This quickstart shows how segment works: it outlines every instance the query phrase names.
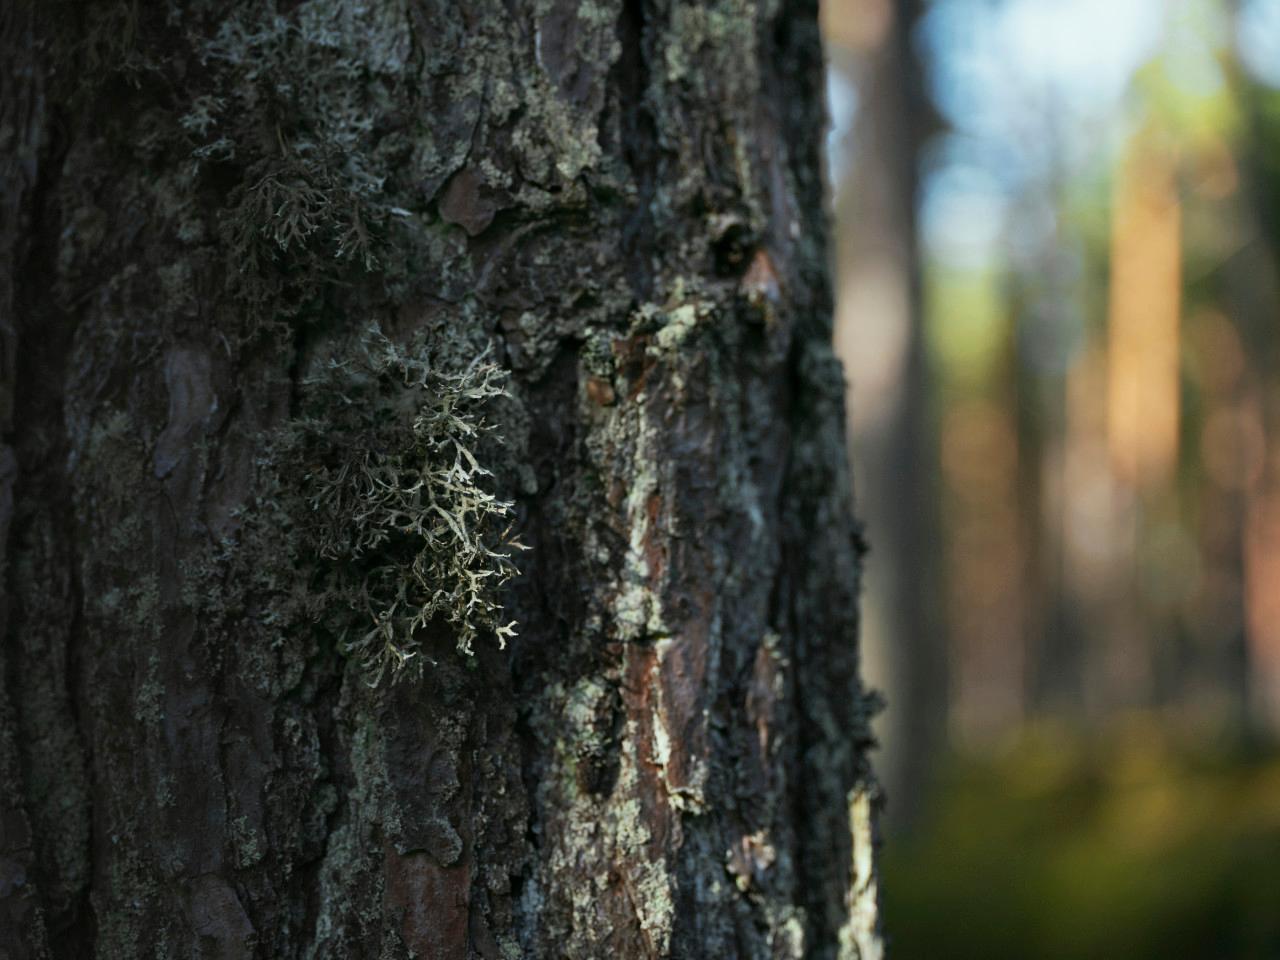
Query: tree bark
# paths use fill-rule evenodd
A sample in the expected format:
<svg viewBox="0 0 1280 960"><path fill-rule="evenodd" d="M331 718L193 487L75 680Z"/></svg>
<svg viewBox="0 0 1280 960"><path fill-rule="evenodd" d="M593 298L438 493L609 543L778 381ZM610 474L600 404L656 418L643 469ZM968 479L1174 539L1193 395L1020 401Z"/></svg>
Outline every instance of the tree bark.
<svg viewBox="0 0 1280 960"><path fill-rule="evenodd" d="M799 0L585 3L554 1L18 3L3 11L0 341L0 538L4 575L0 630L0 954L9 957L878 957L866 701L857 678L856 609L859 554L844 457L841 371L831 351L828 239L818 153L825 116L815 4ZM519 624L505 650L495 627Z"/></svg>

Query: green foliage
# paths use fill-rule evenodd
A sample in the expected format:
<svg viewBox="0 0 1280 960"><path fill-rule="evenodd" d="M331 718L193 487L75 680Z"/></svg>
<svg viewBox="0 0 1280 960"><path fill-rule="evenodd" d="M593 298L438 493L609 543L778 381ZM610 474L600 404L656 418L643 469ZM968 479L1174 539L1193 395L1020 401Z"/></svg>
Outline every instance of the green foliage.
<svg viewBox="0 0 1280 960"><path fill-rule="evenodd" d="M937 786L935 809L911 838L887 839L882 860L885 923L895 957L1159 958L1271 957L1280 952L1279 883L1275 866L1280 855L1280 809L1274 800L1280 783L1280 757L1234 750L1211 754L1178 748L1151 723L1140 723L1088 741L1051 728L1039 730L996 759L955 761Z"/></svg>

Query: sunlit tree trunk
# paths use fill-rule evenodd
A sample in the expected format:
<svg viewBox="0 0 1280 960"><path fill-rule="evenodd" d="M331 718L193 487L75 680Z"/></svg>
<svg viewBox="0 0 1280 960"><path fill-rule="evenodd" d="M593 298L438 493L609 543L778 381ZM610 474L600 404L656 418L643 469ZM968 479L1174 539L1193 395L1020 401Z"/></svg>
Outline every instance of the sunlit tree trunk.
<svg viewBox="0 0 1280 960"><path fill-rule="evenodd" d="M856 609L859 558L844 460L841 371L831 349L826 221L818 153L824 121L817 15L812 2L564 2L16 3L1 12L0 558L0 954L11 958L877 957L866 703L857 678Z"/></svg>
<svg viewBox="0 0 1280 960"><path fill-rule="evenodd" d="M1240 426L1252 419L1262 427L1262 456L1248 480L1242 535L1244 543L1244 627L1247 640L1246 664L1252 722L1273 733L1280 729L1280 593L1274 588L1280 568L1280 459L1275 454L1280 436L1280 381L1276 363L1280 348L1274 321L1280 302L1280 165L1276 148L1280 141L1280 93L1250 79L1243 70L1235 77L1248 121L1242 147L1242 203L1263 242L1238 256L1227 281L1230 308L1240 330L1240 344L1249 360L1243 385L1245 397Z"/></svg>

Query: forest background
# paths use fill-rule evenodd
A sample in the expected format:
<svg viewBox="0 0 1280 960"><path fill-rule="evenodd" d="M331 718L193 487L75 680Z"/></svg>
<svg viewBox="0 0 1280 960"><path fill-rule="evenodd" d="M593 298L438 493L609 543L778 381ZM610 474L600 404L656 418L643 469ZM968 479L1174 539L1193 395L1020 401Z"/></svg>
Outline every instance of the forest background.
<svg viewBox="0 0 1280 960"><path fill-rule="evenodd" d="M1280 290L1280 3L1275 0L826 0L831 128L827 150L839 236L837 343L848 373L852 463L871 550L862 604L867 681L888 693L878 764L888 797L884 859L885 922L894 956L1280 956L1280 764L1273 746L1280 721Z"/></svg>

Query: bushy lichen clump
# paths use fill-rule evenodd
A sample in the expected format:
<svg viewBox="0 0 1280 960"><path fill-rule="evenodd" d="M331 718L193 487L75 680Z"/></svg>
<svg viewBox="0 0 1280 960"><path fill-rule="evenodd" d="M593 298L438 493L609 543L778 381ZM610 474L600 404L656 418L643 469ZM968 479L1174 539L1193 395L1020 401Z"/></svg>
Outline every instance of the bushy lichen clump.
<svg viewBox="0 0 1280 960"><path fill-rule="evenodd" d="M223 332L233 346L268 333L287 344L298 326L327 321L336 287L358 297L371 291L395 292L406 279L416 236L410 223L419 205L412 124L403 119L403 85L410 79L413 41L405 10L398 4L346 4L336 0L310 0L299 5L237 1L229 3L194 3L141 18L138 69L161 77L182 94L169 109L153 111L153 150L169 158L173 176L151 190L180 238L221 264L222 283L238 307L239 322ZM172 31L175 23L191 24L179 35Z"/></svg>
<svg viewBox="0 0 1280 960"><path fill-rule="evenodd" d="M419 631L450 627L460 652L470 654L478 637L491 633L503 647L515 624L504 620L498 591L517 572L511 554L522 547L512 534L512 504L490 490L492 473L479 462L478 450L500 439L485 414L489 402L505 394L504 371L483 352L459 369L447 370L423 337L403 348L374 328L305 384L304 416L289 425L280 463L301 471L303 517L297 533L315 571L313 587L339 602L350 616L343 632L342 646L365 664L374 685L387 675L421 674L423 659Z"/></svg>
<svg viewBox="0 0 1280 960"><path fill-rule="evenodd" d="M382 193L385 177L373 169L381 156L367 148L375 113L371 108L381 88L377 79L364 83L366 75L379 79L395 74L407 54L409 41L385 42L378 30L392 25L368 22L356 34L371 38L363 49L351 48L349 25L360 17L333 3L309 3L292 19L259 10L238 11L224 19L216 36L201 49L202 62L224 83L218 93L196 97L181 123L198 145L193 156L200 161L247 164L228 224L230 246L241 263L285 257L296 267L300 263L359 262L367 269L375 268L374 234L382 235L387 213ZM253 135L252 124L266 114L275 121L266 143Z"/></svg>

